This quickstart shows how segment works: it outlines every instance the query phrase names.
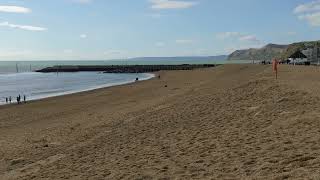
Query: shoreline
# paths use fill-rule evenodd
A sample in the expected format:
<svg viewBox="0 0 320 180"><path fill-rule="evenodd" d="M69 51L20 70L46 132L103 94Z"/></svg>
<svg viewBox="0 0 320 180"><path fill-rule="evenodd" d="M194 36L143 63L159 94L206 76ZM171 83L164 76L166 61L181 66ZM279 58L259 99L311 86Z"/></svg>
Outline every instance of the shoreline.
<svg viewBox="0 0 320 180"><path fill-rule="evenodd" d="M49 95L45 95L37 97L32 97L27 99L27 103L31 103L36 101L45 100L51 98L59 97L64 96L81 93L83 93L96 90L109 88L117 86L121 86L140 82L150 80L156 77L157 73L152 73L142 73L148 75L148 77L139 79L139 81L132 80L128 81L121 82L117 83L110 83L93 87L80 90L67 91L59 93L53 93ZM0 107L16 105L18 105L16 101L14 101L10 104L11 103L0 103ZM26 104L22 102L21 105Z"/></svg>

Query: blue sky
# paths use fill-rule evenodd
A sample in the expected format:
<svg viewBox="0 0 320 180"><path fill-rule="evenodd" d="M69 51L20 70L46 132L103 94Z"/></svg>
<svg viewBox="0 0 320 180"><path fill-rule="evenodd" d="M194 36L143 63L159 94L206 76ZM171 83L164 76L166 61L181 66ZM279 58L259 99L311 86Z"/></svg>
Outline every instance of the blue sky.
<svg viewBox="0 0 320 180"><path fill-rule="evenodd" d="M216 55L227 54L236 49L255 47L260 47L268 43L277 43L282 44L307 40L318 40L320 33L320 0L194 0L12 0L6 1L0 0L0 60L100 60L148 56L181 56Z"/></svg>

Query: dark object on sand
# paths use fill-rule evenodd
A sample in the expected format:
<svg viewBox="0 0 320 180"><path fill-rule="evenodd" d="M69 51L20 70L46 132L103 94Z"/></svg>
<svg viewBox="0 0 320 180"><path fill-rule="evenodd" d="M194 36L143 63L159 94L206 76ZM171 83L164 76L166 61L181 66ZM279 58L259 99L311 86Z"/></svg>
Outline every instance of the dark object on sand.
<svg viewBox="0 0 320 180"><path fill-rule="evenodd" d="M168 87L166 84L165 87Z"/></svg>
<svg viewBox="0 0 320 180"><path fill-rule="evenodd" d="M139 78L136 78L136 81L139 81Z"/></svg>

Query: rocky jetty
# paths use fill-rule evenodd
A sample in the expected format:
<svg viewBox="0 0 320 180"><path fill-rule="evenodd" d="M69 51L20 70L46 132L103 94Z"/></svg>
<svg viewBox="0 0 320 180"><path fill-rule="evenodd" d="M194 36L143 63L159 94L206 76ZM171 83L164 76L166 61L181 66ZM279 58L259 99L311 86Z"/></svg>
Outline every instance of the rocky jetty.
<svg viewBox="0 0 320 180"><path fill-rule="evenodd" d="M39 70L35 71L38 72L48 73L53 72L75 72L88 71L86 72L94 71L108 73L143 73L154 72L164 70L191 70L195 69L204 68L215 67L215 65L213 64L184 64L180 65L118 65L96 66L57 66L49 67Z"/></svg>

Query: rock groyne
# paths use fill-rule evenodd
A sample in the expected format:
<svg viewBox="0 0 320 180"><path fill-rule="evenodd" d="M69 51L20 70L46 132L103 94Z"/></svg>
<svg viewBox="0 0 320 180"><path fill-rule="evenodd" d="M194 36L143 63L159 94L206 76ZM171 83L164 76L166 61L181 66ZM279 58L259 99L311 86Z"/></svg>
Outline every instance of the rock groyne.
<svg viewBox="0 0 320 180"><path fill-rule="evenodd" d="M118 65L96 66L57 66L49 67L39 70L35 71L38 72L48 73L53 72L75 72L88 71L86 72L94 71L108 73L143 73L154 72L164 70L191 70L195 69L206 68L215 67L215 65L213 64L184 64L180 65Z"/></svg>

